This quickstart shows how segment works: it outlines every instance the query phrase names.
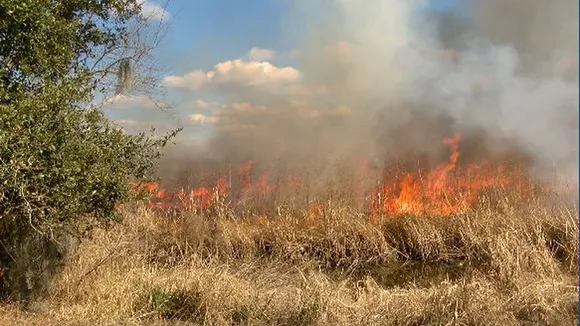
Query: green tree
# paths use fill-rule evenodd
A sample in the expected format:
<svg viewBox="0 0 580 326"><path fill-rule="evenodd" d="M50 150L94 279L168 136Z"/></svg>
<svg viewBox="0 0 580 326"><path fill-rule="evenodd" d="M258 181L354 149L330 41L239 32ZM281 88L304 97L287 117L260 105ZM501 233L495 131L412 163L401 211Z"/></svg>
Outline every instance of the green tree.
<svg viewBox="0 0 580 326"><path fill-rule="evenodd" d="M122 92L125 84L132 83L131 62L137 62L151 49L144 47L135 50L135 31L141 30L147 23L140 15L140 0L0 0L0 265L1 295L26 301L43 292L49 279L58 269L62 260L65 234L85 234L90 227L115 220L117 205L131 199L130 182L143 181L152 176L161 149L179 130L160 137L149 134L128 134L121 130L94 105L97 97L107 94L107 77L117 75L121 83L115 87L115 92Z"/></svg>

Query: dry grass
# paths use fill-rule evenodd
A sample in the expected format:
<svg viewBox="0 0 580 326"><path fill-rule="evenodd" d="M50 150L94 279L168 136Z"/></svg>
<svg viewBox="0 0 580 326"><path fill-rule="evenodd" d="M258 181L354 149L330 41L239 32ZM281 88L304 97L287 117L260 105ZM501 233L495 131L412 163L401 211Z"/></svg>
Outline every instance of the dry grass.
<svg viewBox="0 0 580 326"><path fill-rule="evenodd" d="M444 217L422 217L404 216L384 218L378 226L338 205L329 205L316 220L300 215L281 212L269 220L257 218L203 217L192 213L169 219L137 206L124 208L125 221L110 230L96 232L92 239L81 243L62 274L52 287L51 296L24 311L15 305L4 305L0 310L0 325L358 325L574 325L578 323L578 285L577 281L578 233L577 212L549 210L539 204L517 209L508 205L499 211L482 209L462 216Z"/></svg>

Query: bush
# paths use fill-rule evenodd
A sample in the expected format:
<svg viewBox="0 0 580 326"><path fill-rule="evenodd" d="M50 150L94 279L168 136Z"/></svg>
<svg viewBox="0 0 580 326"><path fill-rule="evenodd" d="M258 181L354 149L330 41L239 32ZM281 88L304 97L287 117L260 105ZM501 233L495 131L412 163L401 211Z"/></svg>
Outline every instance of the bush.
<svg viewBox="0 0 580 326"><path fill-rule="evenodd" d="M85 236L92 226L116 220L116 206L132 197L129 183L148 179L152 174L161 149L178 131L173 132L161 138L145 134L128 134L118 128L97 109L90 105L100 91L104 90L101 83L108 70L96 70L105 53L113 53L129 41L127 27L132 18L139 18L138 0L97 1L93 0L48 1L36 0L0 0L0 239L1 295L21 300L28 300L43 292L49 279L57 270L65 254L70 236ZM106 67L111 70L115 65L108 62Z"/></svg>

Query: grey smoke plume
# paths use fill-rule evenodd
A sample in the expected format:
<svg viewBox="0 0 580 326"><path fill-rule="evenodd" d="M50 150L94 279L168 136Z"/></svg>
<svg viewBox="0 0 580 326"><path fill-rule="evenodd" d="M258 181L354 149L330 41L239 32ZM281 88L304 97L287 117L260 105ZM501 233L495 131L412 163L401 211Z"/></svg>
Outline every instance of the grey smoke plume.
<svg viewBox="0 0 580 326"><path fill-rule="evenodd" d="M381 160L395 159L409 152L417 152L437 158L447 154L439 140L459 129L465 139L481 139L473 146L490 155L515 149L531 158L538 171L555 165L566 177L576 180L578 172L578 2L574 0L466 0L449 14L428 11L425 0L325 0L326 9L320 7L322 2L296 0L293 13L298 20L306 13L324 11L324 17L313 17L306 26L299 58L304 88L324 90L319 93L304 97L298 105L291 96L262 97L258 94L235 94L245 100L269 108L241 114L233 111L222 113L214 136L205 150L215 159L243 160L250 158L263 162L275 162L279 159L320 168L319 178L334 173L330 168L334 161L371 157Z"/></svg>

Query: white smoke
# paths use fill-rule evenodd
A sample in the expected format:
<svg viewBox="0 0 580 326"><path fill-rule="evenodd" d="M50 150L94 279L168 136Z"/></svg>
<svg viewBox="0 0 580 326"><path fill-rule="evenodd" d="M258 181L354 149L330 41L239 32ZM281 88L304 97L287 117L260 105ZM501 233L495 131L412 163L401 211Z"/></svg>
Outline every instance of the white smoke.
<svg viewBox="0 0 580 326"><path fill-rule="evenodd" d="M427 2L420 0L331 0L337 14L329 20L335 38L347 41L348 60L342 60L334 66L324 62L320 51L305 51L310 55L304 61L318 76L339 76L342 80L328 82L336 86L337 96L360 114L373 114L363 108L362 101L372 101L372 106L387 113L382 127L388 129L412 119L408 109L411 104L431 114L435 111L448 115L455 119L456 128L467 130L471 128L483 129L487 133L506 137L533 156L538 168L555 165L570 178L576 179L578 170L578 127L577 2L572 0L544 1L480 0L465 2L461 8L466 19L466 31L451 30L464 37L455 42L460 45L453 49L444 47L436 22L428 17ZM314 24L306 38L305 46L312 47L319 40L326 41L316 29L319 25ZM297 6L305 10L309 5L303 1L296 1ZM329 73L323 69L340 69L341 75ZM497 16L504 18L499 24Z"/></svg>
<svg viewBox="0 0 580 326"><path fill-rule="evenodd" d="M377 161L392 158L397 159L411 151L435 157L447 154L440 140L458 130L465 140L480 137L459 150L482 156L515 149L533 158L534 167L539 171L555 166L563 176L576 181L578 174L578 2L573 0L464 0L450 13L438 13L430 10L427 0L295 0L289 20L305 21L304 29L288 33L301 33L298 63L291 71L296 71L294 82L273 93L271 88L278 85L270 80L274 75L258 69L251 75L265 81L256 88L237 87L231 83L215 83L217 73L195 72L178 79L167 79L190 87L195 86L199 76L204 75L204 85L227 86L227 94L239 103L224 105L215 120L216 133L204 150L217 160L238 160L253 159L259 162L296 162L318 172L315 177L322 178L336 174L330 164L334 161L356 160L362 157L377 157ZM274 67L269 63L239 62L239 66ZM232 62L215 67L230 67Z"/></svg>

